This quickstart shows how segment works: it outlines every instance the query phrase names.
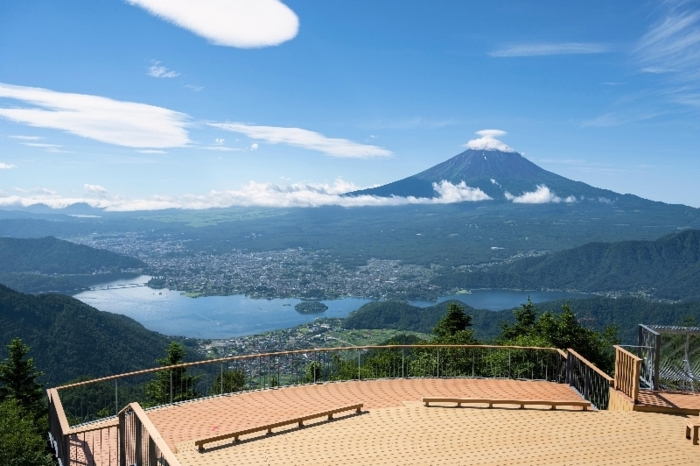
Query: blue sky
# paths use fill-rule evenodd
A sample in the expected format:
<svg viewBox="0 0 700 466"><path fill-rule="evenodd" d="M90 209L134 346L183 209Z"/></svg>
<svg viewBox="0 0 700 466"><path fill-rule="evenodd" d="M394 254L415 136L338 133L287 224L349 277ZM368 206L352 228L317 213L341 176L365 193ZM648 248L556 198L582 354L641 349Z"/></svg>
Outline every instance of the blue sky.
<svg viewBox="0 0 700 466"><path fill-rule="evenodd" d="M497 138L546 169L593 185L656 200L700 207L698 147L700 139L700 1L441 1L316 2L263 0L34 0L0 2L0 206L10 208L40 202L59 207L79 200L117 210L238 205L318 205L332 202L344 191L388 182L417 173L458 153L485 128L507 132Z"/></svg>

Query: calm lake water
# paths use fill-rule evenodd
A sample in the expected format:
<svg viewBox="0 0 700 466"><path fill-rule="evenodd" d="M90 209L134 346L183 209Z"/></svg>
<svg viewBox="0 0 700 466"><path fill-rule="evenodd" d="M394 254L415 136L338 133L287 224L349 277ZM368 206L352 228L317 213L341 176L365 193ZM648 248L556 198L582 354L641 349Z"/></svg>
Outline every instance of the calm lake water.
<svg viewBox="0 0 700 466"><path fill-rule="evenodd" d="M149 329L168 335L180 335L189 337L218 339L251 334L291 327L312 321L319 317L346 317L350 312L373 300L359 298L347 298L323 301L329 309L321 314L301 314L294 310L294 306L301 301L297 299L253 299L242 295L189 298L177 291L165 290L154 290L143 286L151 277L141 276L137 278L118 280L100 285L96 289L78 294L74 297L100 310L129 316ZM559 292L524 292L505 290L476 290L472 294L440 297L439 302L456 299L476 308L498 310L515 307L526 301L528 294L534 302L584 296ZM414 305L425 307L437 304L429 301L414 301Z"/></svg>

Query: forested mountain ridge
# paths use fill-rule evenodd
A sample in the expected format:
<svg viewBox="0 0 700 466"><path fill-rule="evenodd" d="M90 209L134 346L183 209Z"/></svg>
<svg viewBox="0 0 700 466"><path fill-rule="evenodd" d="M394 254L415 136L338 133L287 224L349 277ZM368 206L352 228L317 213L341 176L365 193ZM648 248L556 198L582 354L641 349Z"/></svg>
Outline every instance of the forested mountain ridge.
<svg viewBox="0 0 700 466"><path fill-rule="evenodd" d="M97 249L48 236L41 238L20 238L0 237L0 272L13 273L68 274L90 274L98 272L145 268L146 264L138 259L109 251Z"/></svg>
<svg viewBox="0 0 700 466"><path fill-rule="evenodd" d="M149 330L129 317L100 311L73 298L57 294L44 294L36 296L20 293L0 284L0 359L5 358L5 347L13 338L18 337L31 347L31 354L35 359L37 367L47 374L40 380L50 386L61 384L80 376L105 376L154 366L156 358L160 358L172 339Z"/></svg>
<svg viewBox="0 0 700 466"><path fill-rule="evenodd" d="M435 282L445 287L464 288L556 289L568 289L589 292L645 292L656 298L676 300L700 298L700 230L687 230L679 233L670 234L653 241L625 241L613 243L595 242L571 249L537 257L524 258L508 264L495 266L485 271L458 271L440 276Z"/></svg>
<svg viewBox="0 0 700 466"><path fill-rule="evenodd" d="M580 299L551 301L534 304L542 312L560 312L563 304L568 303L581 323L599 332L609 325L618 325L621 339L626 344L636 344L637 324L666 325L679 325L688 318L700 321L700 301L694 301L672 304L650 302L639 298L619 298L594 297ZM501 329L501 322L512 323L514 319L512 310L493 311L477 309L458 301L446 301L427 308L422 308L401 302L391 301L379 301L366 304L350 314L343 324L344 328L386 328L429 333L435 325L445 313L450 303L456 302L471 316L475 337L483 341L487 341L497 336Z"/></svg>

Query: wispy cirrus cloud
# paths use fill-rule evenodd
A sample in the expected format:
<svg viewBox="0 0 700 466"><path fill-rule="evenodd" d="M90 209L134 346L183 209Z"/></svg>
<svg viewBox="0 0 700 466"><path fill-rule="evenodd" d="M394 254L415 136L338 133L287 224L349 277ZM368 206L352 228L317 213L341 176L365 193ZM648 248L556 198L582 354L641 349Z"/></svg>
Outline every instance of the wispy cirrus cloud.
<svg viewBox="0 0 700 466"><path fill-rule="evenodd" d="M12 164L8 164L6 163L0 162L0 170L6 170L16 168L16 166Z"/></svg>
<svg viewBox="0 0 700 466"><path fill-rule="evenodd" d="M172 78L179 77L180 73L169 69L161 64L161 62L159 61L152 60L152 65L148 69L147 75L156 78Z"/></svg>
<svg viewBox="0 0 700 466"><path fill-rule="evenodd" d="M524 57L577 54L596 54L605 53L610 51L610 46L602 43L591 43L568 42L564 43L534 43L512 44L490 52L489 55L493 57Z"/></svg>
<svg viewBox="0 0 700 466"><path fill-rule="evenodd" d="M335 157L348 158L360 158L383 157L391 156L392 152L379 146L356 143L347 139L337 138L330 138L316 132L299 128L251 125L240 123L210 123L210 126L237 133L243 134L252 139L264 141L273 144L284 144L316 151Z"/></svg>
<svg viewBox="0 0 700 466"><path fill-rule="evenodd" d="M333 184L324 183L310 184L297 183L284 186L272 183L263 183L252 181L235 190L214 190L204 195L162 196L154 196L144 199L129 199L109 194L103 186L86 184L84 188L88 195L84 197L64 197L55 192L49 191L27 193L23 195L0 195L0 206L25 207L40 203L58 209L77 203L84 203L93 207L113 211L157 210L166 209L199 209L220 208L234 206L252 206L282 208L310 208L330 205L347 207L412 205L423 204L444 204L464 202L478 202L492 199L478 188L471 188L463 182L455 185L447 181L433 184L436 196L431 198L405 197L394 196L382 197L369 195L349 196L345 194L362 188L342 179L336 179Z"/></svg>
<svg viewBox="0 0 700 466"><path fill-rule="evenodd" d="M190 141L185 127L188 119L187 115L164 108L141 103L114 100L109 98L92 95L59 92L41 88L18 86L0 83L0 98L7 98L24 102L31 106L26 108L8 107L0 107L0 117L31 126L62 130L83 137L115 145L136 148L157 148L180 147L187 145Z"/></svg>
<svg viewBox="0 0 700 466"><path fill-rule="evenodd" d="M18 140L29 141L35 141L43 139L43 137L37 136L14 135L12 135L7 137Z"/></svg>
<svg viewBox="0 0 700 466"><path fill-rule="evenodd" d="M297 15L288 7L279 0L125 0L130 4L141 8L158 17L208 40L216 45L244 48L254 48L278 45L294 38L298 34L299 22Z"/></svg>
<svg viewBox="0 0 700 466"><path fill-rule="evenodd" d="M700 78L700 13L697 9L697 3L689 2L683 2L675 4L668 2L671 7L661 19L651 27L639 40L634 50L634 56L642 71L659 74L670 73L683 80L691 80Z"/></svg>

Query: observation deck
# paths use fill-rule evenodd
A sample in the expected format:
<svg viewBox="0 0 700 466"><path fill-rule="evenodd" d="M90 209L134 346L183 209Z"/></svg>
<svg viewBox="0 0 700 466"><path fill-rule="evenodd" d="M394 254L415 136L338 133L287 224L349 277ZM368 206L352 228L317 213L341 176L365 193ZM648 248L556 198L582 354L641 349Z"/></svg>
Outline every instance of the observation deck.
<svg viewBox="0 0 700 466"><path fill-rule="evenodd" d="M281 464L458 464L462 465L513 464L579 464L690 465L699 463L700 447L683 438L686 416L609 410L599 388L614 392L614 381L571 350L484 346L406 346L392 347L337 348L248 356L154 369L49 390L51 433L61 465L153 465L185 466ZM222 384L220 394L163 404L145 409L139 405L137 387L157 372L210 368L223 375L224 368L244 373L248 385L241 391L227 393ZM98 393L100 384L112 386L112 395L123 398L112 402L113 410L120 408L119 415L70 427L61 400L79 394ZM493 409L488 404L422 403L423 397L493 400ZM352 410L325 415L338 408L362 403L361 413ZM518 401L542 400L543 405L521 407ZM593 400L593 410L583 411L580 403ZM315 417L298 424L297 420L314 413ZM568 401L573 406L557 406Z"/></svg>

